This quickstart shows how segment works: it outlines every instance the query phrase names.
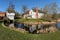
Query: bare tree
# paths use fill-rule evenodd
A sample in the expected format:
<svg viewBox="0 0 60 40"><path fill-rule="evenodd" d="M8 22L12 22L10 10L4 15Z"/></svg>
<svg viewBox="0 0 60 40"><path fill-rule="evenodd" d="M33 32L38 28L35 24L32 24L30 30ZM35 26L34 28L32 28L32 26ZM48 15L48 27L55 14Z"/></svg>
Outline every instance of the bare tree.
<svg viewBox="0 0 60 40"><path fill-rule="evenodd" d="M43 11L47 13L44 15L45 20L46 18L49 19L53 19L51 18L56 19L57 18L57 14L56 16L57 12L57 7L58 9L57 4L58 3L55 2L48 4L44 6ZM53 14L51 17L50 14Z"/></svg>
<svg viewBox="0 0 60 40"><path fill-rule="evenodd" d="M10 1L9 6L7 10L9 12L15 12L14 8L14 4L11 2Z"/></svg>
<svg viewBox="0 0 60 40"><path fill-rule="evenodd" d="M26 10L27 12L27 8L28 9L26 5L24 5L23 4L22 9L23 14Z"/></svg>
<svg viewBox="0 0 60 40"><path fill-rule="evenodd" d="M52 18L53 16L53 19L57 19L57 9L58 7L56 2L54 2L53 4L52 2L51 9L53 14Z"/></svg>
<svg viewBox="0 0 60 40"><path fill-rule="evenodd" d="M48 13L49 8L48 3L47 6L46 4L42 10L47 13Z"/></svg>
<svg viewBox="0 0 60 40"><path fill-rule="evenodd" d="M57 12L57 3L55 2L51 4L51 9L53 14L56 14Z"/></svg>
<svg viewBox="0 0 60 40"><path fill-rule="evenodd" d="M52 2L54 3L47 4L44 6L43 11L50 14L56 14L57 12L57 3L56 2Z"/></svg>

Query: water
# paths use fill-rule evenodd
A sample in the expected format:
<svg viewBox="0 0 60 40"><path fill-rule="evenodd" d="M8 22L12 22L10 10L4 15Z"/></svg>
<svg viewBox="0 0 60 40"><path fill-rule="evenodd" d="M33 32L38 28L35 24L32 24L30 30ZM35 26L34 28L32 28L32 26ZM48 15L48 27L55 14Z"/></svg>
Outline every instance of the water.
<svg viewBox="0 0 60 40"><path fill-rule="evenodd" d="M18 23L14 25L16 26L14 27L21 28L23 29L24 28L24 24L22 23Z"/></svg>
<svg viewBox="0 0 60 40"><path fill-rule="evenodd" d="M33 25L27 25L29 24L25 25L22 23L19 23L15 24L15 27L24 29L22 28L26 27L24 26L28 27L28 31L32 32L36 30L43 29L43 25L41 24L37 25L31 24ZM60 22L58 22L57 24L56 22L56 26L59 30L60 28Z"/></svg>
<svg viewBox="0 0 60 40"><path fill-rule="evenodd" d="M56 25L57 28L60 29L60 23L59 21Z"/></svg>
<svg viewBox="0 0 60 40"><path fill-rule="evenodd" d="M29 31L32 32L36 30L36 25L32 25L29 27Z"/></svg>

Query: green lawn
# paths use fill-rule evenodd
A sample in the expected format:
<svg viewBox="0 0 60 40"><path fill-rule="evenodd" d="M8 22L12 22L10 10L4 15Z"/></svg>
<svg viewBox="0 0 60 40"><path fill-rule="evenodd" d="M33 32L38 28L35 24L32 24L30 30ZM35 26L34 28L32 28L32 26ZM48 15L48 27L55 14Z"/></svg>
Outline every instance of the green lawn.
<svg viewBox="0 0 60 40"><path fill-rule="evenodd" d="M23 34L19 32L8 29L7 29L3 27L2 26L0 23L0 40L60 40L60 31L58 31L54 33L42 34Z"/></svg>
<svg viewBox="0 0 60 40"><path fill-rule="evenodd" d="M15 19L15 21L20 22L42 22L44 20L38 19L25 19L21 18L23 19Z"/></svg>

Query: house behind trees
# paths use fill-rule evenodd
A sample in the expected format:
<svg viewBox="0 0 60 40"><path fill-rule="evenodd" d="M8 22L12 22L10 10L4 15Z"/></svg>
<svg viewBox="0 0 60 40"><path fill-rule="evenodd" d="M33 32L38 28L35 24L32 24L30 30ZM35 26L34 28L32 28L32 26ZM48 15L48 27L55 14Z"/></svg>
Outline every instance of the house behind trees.
<svg viewBox="0 0 60 40"><path fill-rule="evenodd" d="M32 19L42 18L44 16L44 12L40 10L39 11L37 7L34 9L32 9L28 11L25 11L24 16L24 18L34 18Z"/></svg>

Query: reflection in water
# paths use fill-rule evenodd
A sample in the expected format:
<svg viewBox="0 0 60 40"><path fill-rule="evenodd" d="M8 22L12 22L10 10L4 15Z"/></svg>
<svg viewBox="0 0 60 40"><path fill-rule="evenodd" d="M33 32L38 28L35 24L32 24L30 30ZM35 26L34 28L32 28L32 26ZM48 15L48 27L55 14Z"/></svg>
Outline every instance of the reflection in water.
<svg viewBox="0 0 60 40"><path fill-rule="evenodd" d="M40 23L38 26L38 29L42 29L43 27L42 23L41 25Z"/></svg>
<svg viewBox="0 0 60 40"><path fill-rule="evenodd" d="M22 23L18 23L14 25L16 26L14 27L18 28L22 28L23 29L24 28L24 24Z"/></svg>
<svg viewBox="0 0 60 40"><path fill-rule="evenodd" d="M57 28L60 29L60 23L59 21L56 25Z"/></svg>
<svg viewBox="0 0 60 40"><path fill-rule="evenodd" d="M24 29L23 28L27 31L31 33L37 33L37 31L42 32L52 32L50 31L54 32L52 31L56 30L56 28L55 24L50 25L49 23L49 25L37 24L28 24L19 23L15 24L15 27L20 28ZM60 27L60 23L57 23L57 27Z"/></svg>
<svg viewBox="0 0 60 40"><path fill-rule="evenodd" d="M29 28L29 30L31 33L35 31L36 29L36 25L31 25Z"/></svg>

